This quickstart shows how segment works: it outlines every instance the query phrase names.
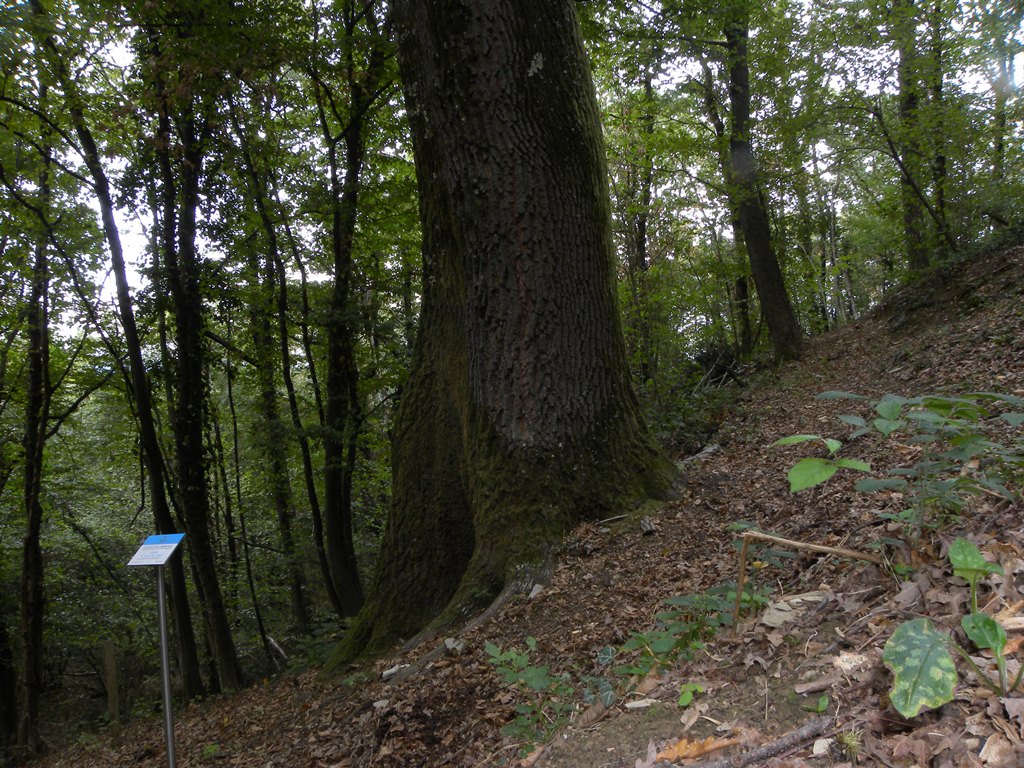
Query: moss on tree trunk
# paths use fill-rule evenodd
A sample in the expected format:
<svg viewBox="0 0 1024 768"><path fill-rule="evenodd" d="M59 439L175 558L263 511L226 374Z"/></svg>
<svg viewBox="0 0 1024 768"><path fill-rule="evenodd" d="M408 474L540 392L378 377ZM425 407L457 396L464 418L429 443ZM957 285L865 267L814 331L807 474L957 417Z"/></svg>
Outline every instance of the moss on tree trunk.
<svg viewBox="0 0 1024 768"><path fill-rule="evenodd" d="M424 236L423 314L410 379L397 417L394 447L394 498L368 603L332 659L332 666L368 650L379 650L424 628L462 621L495 598L525 565L543 563L561 534L574 524L671 489L673 469L649 437L631 389L616 300L609 203L598 111L572 2L494 0L467 2L396 3L402 73L414 140Z"/></svg>

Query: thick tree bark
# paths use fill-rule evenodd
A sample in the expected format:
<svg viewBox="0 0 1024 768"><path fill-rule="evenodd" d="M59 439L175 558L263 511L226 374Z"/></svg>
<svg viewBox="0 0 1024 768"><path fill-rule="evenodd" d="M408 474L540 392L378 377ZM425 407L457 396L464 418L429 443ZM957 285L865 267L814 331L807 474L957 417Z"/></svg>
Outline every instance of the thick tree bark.
<svg viewBox="0 0 1024 768"><path fill-rule="evenodd" d="M366 649L376 650L425 628L460 621L513 586L529 587L548 562L556 538L578 520L597 517L641 498L670 492L673 470L648 436L632 392L617 308L604 151L594 91L571 0L406 0L395 5L402 71L419 181L425 279L421 325L411 375L397 414L393 452L394 496L370 599L331 660L333 665Z"/></svg>
<svg viewBox="0 0 1024 768"><path fill-rule="evenodd" d="M739 217L753 278L777 359L784 360L799 357L802 341L802 335L771 240L771 232L766 200L760 183L758 169L751 142L750 81L747 51L749 18L746 6L741 2L735 11L738 15L724 29L727 46L731 116L729 145L732 182L729 186L729 193L734 196L733 206Z"/></svg>

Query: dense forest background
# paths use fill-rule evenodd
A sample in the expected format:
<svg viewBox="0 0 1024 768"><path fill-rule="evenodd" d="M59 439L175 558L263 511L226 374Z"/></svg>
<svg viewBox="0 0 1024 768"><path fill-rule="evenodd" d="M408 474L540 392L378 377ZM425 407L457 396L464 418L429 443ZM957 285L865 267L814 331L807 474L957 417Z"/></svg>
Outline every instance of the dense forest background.
<svg viewBox="0 0 1024 768"><path fill-rule="evenodd" d="M104 644L114 643L123 715L149 707L156 694L152 575L123 567L148 532L187 531L188 554L170 570L177 687L185 700L236 687L292 664L317 663L364 601L391 498L390 441L417 335L422 284L417 185L388 5L382 2L30 2L0 10L0 746L41 746L40 702L83 690L103 692ZM714 426L719 405L751 366L799 355L802 338L857 319L894 286L1021 219L1024 194L1024 109L1018 83L1024 64L1024 5L979 1L696 2L591 2L578 8L603 118L622 326L632 380L654 433L676 458L698 449ZM86 726L112 716L100 698L92 711L75 713Z"/></svg>

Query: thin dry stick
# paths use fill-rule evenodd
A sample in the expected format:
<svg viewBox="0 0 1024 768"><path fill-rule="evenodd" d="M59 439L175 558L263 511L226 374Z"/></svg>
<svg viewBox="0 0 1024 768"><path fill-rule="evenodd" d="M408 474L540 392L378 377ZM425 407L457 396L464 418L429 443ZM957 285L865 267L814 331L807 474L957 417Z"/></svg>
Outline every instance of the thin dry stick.
<svg viewBox="0 0 1024 768"><path fill-rule="evenodd" d="M689 768L741 768L765 760L770 757L784 753L799 746L803 743L822 734L833 726L835 719L829 716L824 716L811 721L800 728L774 741L746 753L729 758L693 764Z"/></svg>
<svg viewBox="0 0 1024 768"><path fill-rule="evenodd" d="M743 535L743 542L740 554L739 565L739 573L734 614L734 634L739 622L739 615L745 577L747 550L750 539L756 539L795 549L835 555L882 564L885 560L877 555L859 552L851 549L832 547L795 541L755 531L746 531Z"/></svg>

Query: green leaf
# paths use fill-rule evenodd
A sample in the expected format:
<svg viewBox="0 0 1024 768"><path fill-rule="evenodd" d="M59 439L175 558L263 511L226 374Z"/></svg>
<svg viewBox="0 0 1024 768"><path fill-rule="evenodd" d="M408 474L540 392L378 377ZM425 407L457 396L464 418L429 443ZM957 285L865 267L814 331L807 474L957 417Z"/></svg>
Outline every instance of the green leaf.
<svg viewBox="0 0 1024 768"><path fill-rule="evenodd" d="M830 438L825 438L824 441L827 448L830 454L833 455L842 447L842 442L836 439Z"/></svg>
<svg viewBox="0 0 1024 768"><path fill-rule="evenodd" d="M801 490L815 486L828 480L838 469L836 462L827 459L817 458L804 458L799 461L786 473L790 483L790 493L795 493Z"/></svg>
<svg viewBox="0 0 1024 768"><path fill-rule="evenodd" d="M524 669L522 673L522 679L524 684L531 689L535 691L543 691L548 689L554 681L549 674L547 666L529 666Z"/></svg>
<svg viewBox="0 0 1024 768"><path fill-rule="evenodd" d="M612 646L605 646L597 653L596 661L599 666L610 666L614 661L616 654L616 649Z"/></svg>
<svg viewBox="0 0 1024 768"><path fill-rule="evenodd" d="M696 693L703 693L704 689L699 684L693 683L687 683L682 686L680 690L680 695L678 699L678 706L684 708L690 705L692 702Z"/></svg>
<svg viewBox="0 0 1024 768"><path fill-rule="evenodd" d="M1001 654L1007 642L1007 636L1003 627L991 617L983 613L973 613L963 617L961 621L962 626L969 639L980 649L990 649L997 655Z"/></svg>
<svg viewBox="0 0 1024 768"><path fill-rule="evenodd" d="M1024 413L1019 413L1014 412L1008 413L1001 414L1000 418L1002 419L1014 427L1018 427L1024 424Z"/></svg>
<svg viewBox="0 0 1024 768"><path fill-rule="evenodd" d="M1003 574L1003 569L999 564L988 562L973 543L966 539L958 538L950 546L948 554L949 559L954 569L954 575L964 578L973 583L986 574Z"/></svg>
<svg viewBox="0 0 1024 768"><path fill-rule="evenodd" d="M882 419L892 421L899 420L905 399L891 395L885 395L875 406L875 410Z"/></svg>
<svg viewBox="0 0 1024 768"><path fill-rule="evenodd" d="M877 418L872 421L872 424L883 436L888 437L894 432L905 426L905 422L901 420L896 420L885 418Z"/></svg>
<svg viewBox="0 0 1024 768"><path fill-rule="evenodd" d="M983 400L1003 402L1013 407L1024 407L1024 398L1008 394L989 392L973 392L967 394L965 397Z"/></svg>
<svg viewBox="0 0 1024 768"><path fill-rule="evenodd" d="M654 638L650 644L650 649L653 654L657 656L661 656L670 653L675 649L677 641L675 637L668 636Z"/></svg>
<svg viewBox="0 0 1024 768"><path fill-rule="evenodd" d="M857 482L855 486L856 490L862 492L874 492L884 490L905 489L908 485L907 481L901 478L866 478Z"/></svg>
<svg viewBox="0 0 1024 768"><path fill-rule="evenodd" d="M889 700L900 714L908 718L914 717L924 708L936 708L952 700L958 678L953 660L947 648L948 638L935 630L926 618L918 618L900 625L886 643L883 652L883 661L894 673L894 681Z"/></svg>
<svg viewBox="0 0 1024 768"><path fill-rule="evenodd" d="M853 415L839 415L837 418L841 421L851 426L863 428L867 426L866 421L861 417Z"/></svg>
<svg viewBox="0 0 1024 768"><path fill-rule="evenodd" d="M836 461L839 467L865 472L870 472L871 468L869 464L861 460L845 458L841 458Z"/></svg>

